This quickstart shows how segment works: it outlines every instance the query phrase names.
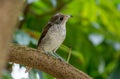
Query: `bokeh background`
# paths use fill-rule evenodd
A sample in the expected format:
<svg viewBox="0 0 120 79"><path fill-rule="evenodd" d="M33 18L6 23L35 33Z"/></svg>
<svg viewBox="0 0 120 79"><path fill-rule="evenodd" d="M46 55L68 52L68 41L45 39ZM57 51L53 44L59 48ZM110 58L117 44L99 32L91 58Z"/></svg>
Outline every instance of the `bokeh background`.
<svg viewBox="0 0 120 79"><path fill-rule="evenodd" d="M43 28L46 24L50 18L52 16L57 13L71 14L73 16L67 23L67 34L66 38L64 42L57 52L60 55L66 60L67 60L69 52L69 48L71 48L71 56L69 62L71 64L75 67L83 71L94 78L95 79L120 79L120 0L26 0L25 6L23 12L19 17L19 22L13 36L13 43L16 43L21 45L25 45L31 47L36 48L37 43L40 36ZM30 72L25 74L24 71L25 71L25 67L21 65L17 64L14 64L10 62L7 65L6 70L4 73L3 79L53 79L53 77L44 72L34 69Z"/></svg>

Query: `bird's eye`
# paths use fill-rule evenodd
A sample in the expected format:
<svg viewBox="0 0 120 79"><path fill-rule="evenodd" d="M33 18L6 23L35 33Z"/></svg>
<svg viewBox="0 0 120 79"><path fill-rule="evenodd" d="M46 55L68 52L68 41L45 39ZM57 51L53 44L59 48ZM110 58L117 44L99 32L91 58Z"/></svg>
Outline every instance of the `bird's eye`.
<svg viewBox="0 0 120 79"><path fill-rule="evenodd" d="M63 17L60 17L61 22L63 19Z"/></svg>

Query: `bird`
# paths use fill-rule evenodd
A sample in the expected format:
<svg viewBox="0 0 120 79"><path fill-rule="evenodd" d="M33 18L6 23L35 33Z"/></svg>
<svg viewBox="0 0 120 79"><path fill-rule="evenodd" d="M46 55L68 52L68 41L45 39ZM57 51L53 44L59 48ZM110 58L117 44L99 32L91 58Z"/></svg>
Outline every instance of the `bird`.
<svg viewBox="0 0 120 79"><path fill-rule="evenodd" d="M66 35L66 24L68 20L71 16L72 15L67 15L60 13L59 13L55 14L55 15L51 17L46 26L45 26L43 31L42 32L40 39L39 39L37 47L39 47L36 49L40 50L41 50L41 51L54 56L56 57L60 57L56 54L57 49L58 49L65 39ZM27 72L32 69L29 67L26 69L26 73Z"/></svg>

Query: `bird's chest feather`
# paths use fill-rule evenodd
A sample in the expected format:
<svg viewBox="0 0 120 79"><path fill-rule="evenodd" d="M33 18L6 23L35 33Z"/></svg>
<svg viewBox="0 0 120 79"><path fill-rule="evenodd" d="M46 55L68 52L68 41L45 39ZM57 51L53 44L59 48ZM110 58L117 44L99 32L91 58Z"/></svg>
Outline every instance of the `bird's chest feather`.
<svg viewBox="0 0 120 79"><path fill-rule="evenodd" d="M66 27L64 26L54 25L54 26L50 28L48 32L50 36L49 36L52 43L53 40L53 43L58 43L58 44L64 41L66 34Z"/></svg>
<svg viewBox="0 0 120 79"><path fill-rule="evenodd" d="M52 51L60 46L64 40L66 35L66 27L64 26L57 26L55 25L50 28L49 29L46 35L43 39L40 45L44 50L49 52Z"/></svg>

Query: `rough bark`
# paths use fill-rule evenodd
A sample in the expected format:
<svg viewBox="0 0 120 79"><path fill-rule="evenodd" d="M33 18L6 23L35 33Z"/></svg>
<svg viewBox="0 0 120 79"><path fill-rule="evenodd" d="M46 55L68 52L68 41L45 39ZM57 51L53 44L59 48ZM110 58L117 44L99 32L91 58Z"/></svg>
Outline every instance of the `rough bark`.
<svg viewBox="0 0 120 79"><path fill-rule="evenodd" d="M22 10L20 10L22 6L22 2L24 1L20 0L0 0L0 54L1 52L0 57L0 77L1 79L1 75L3 71L3 69L5 66L6 59L7 55L8 44L10 40L13 30L13 29L16 24L18 15L20 14L18 13Z"/></svg>
<svg viewBox="0 0 120 79"><path fill-rule="evenodd" d="M40 52L40 50L35 49L23 46L17 45L15 45L11 44L9 50L9 61L12 62L20 64L31 67L36 68L40 70L48 73L49 74L50 74L58 79L92 79L92 78L88 76L88 75L81 71L75 68L71 65L65 62L55 58L44 53Z"/></svg>

